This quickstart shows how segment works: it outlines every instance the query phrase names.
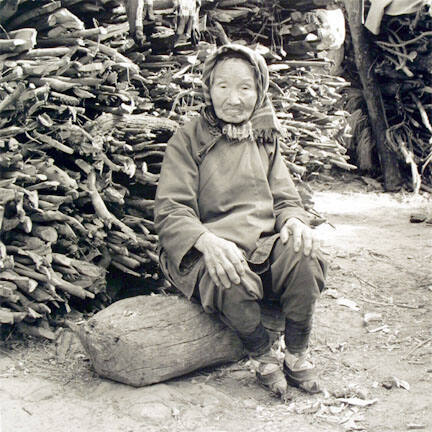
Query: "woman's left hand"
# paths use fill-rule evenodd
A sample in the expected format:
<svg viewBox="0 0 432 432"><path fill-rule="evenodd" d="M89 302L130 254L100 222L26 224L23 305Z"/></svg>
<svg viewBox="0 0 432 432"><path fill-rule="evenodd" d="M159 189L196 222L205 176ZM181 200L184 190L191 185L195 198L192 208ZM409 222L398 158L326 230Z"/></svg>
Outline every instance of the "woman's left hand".
<svg viewBox="0 0 432 432"><path fill-rule="evenodd" d="M320 248L320 241L312 229L297 218L290 218L281 229L280 233L280 237L283 244L287 243L290 236L294 237L293 238L294 251L298 252L302 249L305 256L311 256L312 258L316 258L317 253Z"/></svg>

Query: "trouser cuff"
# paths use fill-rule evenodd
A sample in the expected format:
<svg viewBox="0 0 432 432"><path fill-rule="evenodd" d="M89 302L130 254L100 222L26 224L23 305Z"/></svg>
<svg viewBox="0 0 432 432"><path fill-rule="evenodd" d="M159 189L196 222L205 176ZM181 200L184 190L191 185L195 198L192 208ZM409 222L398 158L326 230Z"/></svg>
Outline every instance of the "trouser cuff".
<svg viewBox="0 0 432 432"><path fill-rule="evenodd" d="M253 356L258 356L264 353L270 349L271 344L269 335L267 331L262 324L261 322L252 333L246 335L244 334L238 334L245 347L249 352Z"/></svg>
<svg viewBox="0 0 432 432"><path fill-rule="evenodd" d="M285 343L287 350L291 353L299 353L303 352L308 349L310 335L312 327L312 319L308 319L304 321L298 322L287 318L285 324Z"/></svg>

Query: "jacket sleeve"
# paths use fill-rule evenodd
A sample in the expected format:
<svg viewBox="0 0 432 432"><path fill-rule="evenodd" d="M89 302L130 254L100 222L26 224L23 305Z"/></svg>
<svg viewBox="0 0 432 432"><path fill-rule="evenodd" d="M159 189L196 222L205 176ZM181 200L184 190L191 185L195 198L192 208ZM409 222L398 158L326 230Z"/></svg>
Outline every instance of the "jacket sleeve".
<svg viewBox="0 0 432 432"><path fill-rule="evenodd" d="M155 228L159 236L160 244L167 254L170 261L180 270L184 258L193 247L197 239L207 230L199 220L198 201L199 173L198 166L193 156L191 143L189 137L182 130L178 130L169 141L164 157L156 194L155 207Z"/></svg>
<svg viewBox="0 0 432 432"><path fill-rule="evenodd" d="M276 217L276 231L279 232L288 219L293 217L298 219L307 225L311 224L310 223L309 217L303 206L301 198L296 188L286 165L281 154L279 142L276 142L274 153L270 159L269 176L269 182L273 197L274 203L274 209Z"/></svg>

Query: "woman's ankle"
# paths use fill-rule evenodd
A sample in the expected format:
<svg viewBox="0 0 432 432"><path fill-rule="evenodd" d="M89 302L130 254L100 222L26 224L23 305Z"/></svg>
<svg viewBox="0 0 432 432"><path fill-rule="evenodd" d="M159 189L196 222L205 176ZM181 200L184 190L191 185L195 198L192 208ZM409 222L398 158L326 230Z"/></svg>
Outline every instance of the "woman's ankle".
<svg viewBox="0 0 432 432"><path fill-rule="evenodd" d="M314 364L308 359L309 355L309 351L307 349L303 351L299 352L291 352L287 349L284 356L284 362L289 368L293 369L310 369L314 367Z"/></svg>

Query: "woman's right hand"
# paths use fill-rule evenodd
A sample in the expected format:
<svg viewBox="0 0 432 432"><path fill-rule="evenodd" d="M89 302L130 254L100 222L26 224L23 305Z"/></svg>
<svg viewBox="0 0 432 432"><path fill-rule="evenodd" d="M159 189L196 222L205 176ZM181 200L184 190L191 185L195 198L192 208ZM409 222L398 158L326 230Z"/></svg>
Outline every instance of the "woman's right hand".
<svg viewBox="0 0 432 432"><path fill-rule="evenodd" d="M203 254L205 264L212 280L218 287L230 288L232 284L239 284L247 269L248 265L243 254L236 244L232 242L219 237L210 232L206 232L198 238L195 244L195 248Z"/></svg>

